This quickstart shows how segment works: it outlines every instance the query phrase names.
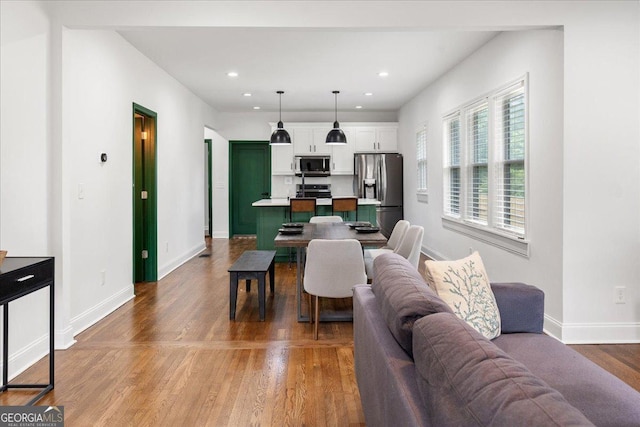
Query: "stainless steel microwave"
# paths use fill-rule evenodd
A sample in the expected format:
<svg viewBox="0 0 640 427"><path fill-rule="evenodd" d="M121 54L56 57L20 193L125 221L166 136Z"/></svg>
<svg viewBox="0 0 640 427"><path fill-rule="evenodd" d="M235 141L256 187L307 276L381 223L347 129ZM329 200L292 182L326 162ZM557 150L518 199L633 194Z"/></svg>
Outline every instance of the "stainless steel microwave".
<svg viewBox="0 0 640 427"><path fill-rule="evenodd" d="M330 156L298 156L295 158L296 170L296 176L302 176L303 171L305 176L314 177L330 176L331 172L331 160Z"/></svg>

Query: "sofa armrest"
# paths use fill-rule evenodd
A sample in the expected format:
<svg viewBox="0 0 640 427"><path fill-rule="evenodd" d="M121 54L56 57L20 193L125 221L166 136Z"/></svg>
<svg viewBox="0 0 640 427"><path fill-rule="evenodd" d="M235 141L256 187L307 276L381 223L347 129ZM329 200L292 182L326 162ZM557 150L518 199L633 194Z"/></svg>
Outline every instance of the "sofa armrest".
<svg viewBox="0 0 640 427"><path fill-rule="evenodd" d="M521 283L491 283L491 287L497 303L501 319L501 333L542 333L544 318L544 292L537 287Z"/></svg>

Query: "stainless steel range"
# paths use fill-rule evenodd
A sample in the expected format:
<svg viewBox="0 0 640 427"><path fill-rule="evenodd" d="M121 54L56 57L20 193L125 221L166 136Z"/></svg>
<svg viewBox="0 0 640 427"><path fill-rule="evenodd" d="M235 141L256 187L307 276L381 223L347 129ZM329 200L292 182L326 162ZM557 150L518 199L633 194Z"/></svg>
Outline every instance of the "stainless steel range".
<svg viewBox="0 0 640 427"><path fill-rule="evenodd" d="M296 184L296 197L326 198L331 198L331 184Z"/></svg>

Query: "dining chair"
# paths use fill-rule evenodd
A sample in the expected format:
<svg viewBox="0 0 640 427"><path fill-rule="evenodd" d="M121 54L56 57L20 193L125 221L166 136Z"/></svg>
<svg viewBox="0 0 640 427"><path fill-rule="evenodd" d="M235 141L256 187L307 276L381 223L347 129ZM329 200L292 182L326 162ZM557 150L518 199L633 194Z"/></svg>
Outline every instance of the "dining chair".
<svg viewBox="0 0 640 427"><path fill-rule="evenodd" d="M316 215L316 198L290 198L289 220L293 222L293 213L308 213L312 214L312 216Z"/></svg>
<svg viewBox="0 0 640 427"><path fill-rule="evenodd" d="M358 205L358 199L355 197L341 197L337 198L332 198L332 215L338 212L348 215L349 212L355 212L355 220L358 221L358 215L357 211Z"/></svg>
<svg viewBox="0 0 640 427"><path fill-rule="evenodd" d="M378 256L385 253L391 253L396 250L410 225L409 221L405 220L399 220L395 225L389 238L386 245L380 248L364 249L364 255L365 265L368 279L372 279L371 275L373 260Z"/></svg>
<svg viewBox="0 0 640 427"><path fill-rule="evenodd" d="M408 228L400 244L394 252L406 258L417 270L420 257L422 241L424 232L424 228L421 226L413 225Z"/></svg>
<svg viewBox="0 0 640 427"><path fill-rule="evenodd" d="M407 229L399 245L392 251L407 259L417 270L420 257L422 241L424 233L424 229L422 226L412 225ZM373 280L373 265L374 257L368 256L370 257L365 258L365 269L368 280Z"/></svg>
<svg viewBox="0 0 640 427"><path fill-rule="evenodd" d="M329 223L343 222L343 218L341 216L337 216L333 215L335 216L314 216L309 219L309 223Z"/></svg>
<svg viewBox="0 0 640 427"><path fill-rule="evenodd" d="M314 339L318 340L319 308L319 297L328 298L342 298L353 297L352 289L354 285L366 283L366 277L362 249L360 243L354 239L333 240L319 239L313 239L308 244L303 286L305 291L309 294L309 307L310 321L312 317L312 310L311 297L315 296L315 312Z"/></svg>

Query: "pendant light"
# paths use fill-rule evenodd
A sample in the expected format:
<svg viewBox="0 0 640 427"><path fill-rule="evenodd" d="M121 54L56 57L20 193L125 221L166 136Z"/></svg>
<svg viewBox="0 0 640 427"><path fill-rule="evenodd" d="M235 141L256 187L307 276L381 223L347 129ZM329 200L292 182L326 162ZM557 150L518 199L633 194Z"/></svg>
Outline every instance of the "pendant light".
<svg viewBox="0 0 640 427"><path fill-rule="evenodd" d="M280 145L291 144L291 138L288 132L284 128L283 123L281 119L281 98L284 91L277 91L280 97L280 101L279 114L280 116L279 121L277 124L277 128L272 134L270 140L270 145Z"/></svg>
<svg viewBox="0 0 640 427"><path fill-rule="evenodd" d="M333 128L328 134L326 138L326 144L333 145L338 145L347 143L346 137L343 131L339 127L339 123L337 119L337 95L341 92L337 91L332 92L335 96L335 121L333 124Z"/></svg>

